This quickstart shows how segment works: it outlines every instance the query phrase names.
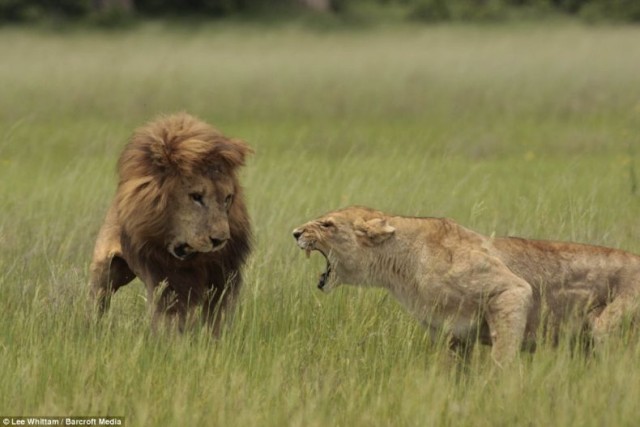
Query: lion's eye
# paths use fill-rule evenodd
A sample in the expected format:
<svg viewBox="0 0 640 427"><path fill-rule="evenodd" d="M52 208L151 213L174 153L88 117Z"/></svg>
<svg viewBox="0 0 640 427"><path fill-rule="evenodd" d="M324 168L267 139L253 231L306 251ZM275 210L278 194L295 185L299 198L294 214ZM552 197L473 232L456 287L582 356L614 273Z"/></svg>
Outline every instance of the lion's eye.
<svg viewBox="0 0 640 427"><path fill-rule="evenodd" d="M194 202L198 204L203 205L203 195L202 193L194 192L195 193L190 193L189 196Z"/></svg>
<svg viewBox="0 0 640 427"><path fill-rule="evenodd" d="M331 221L324 221L319 225L324 228L330 228L334 226L334 223Z"/></svg>
<svg viewBox="0 0 640 427"><path fill-rule="evenodd" d="M231 194L227 196L224 201L225 207L228 209L231 205L233 201L233 195Z"/></svg>

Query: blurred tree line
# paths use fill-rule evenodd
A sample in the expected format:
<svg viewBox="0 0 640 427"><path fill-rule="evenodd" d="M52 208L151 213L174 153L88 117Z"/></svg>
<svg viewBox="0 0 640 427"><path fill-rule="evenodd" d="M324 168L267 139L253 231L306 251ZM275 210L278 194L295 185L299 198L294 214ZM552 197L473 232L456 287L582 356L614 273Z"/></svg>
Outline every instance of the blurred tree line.
<svg viewBox="0 0 640 427"><path fill-rule="evenodd" d="M575 15L591 21L604 20L636 22L640 22L640 0L452 0L403 0L414 5L409 15L416 19L427 21L465 20L498 20L526 16L547 16L555 14Z"/></svg>
<svg viewBox="0 0 640 427"><path fill-rule="evenodd" d="M406 18L426 22L501 20L516 19L526 16L544 17L556 14L575 15L591 21L603 20L640 22L640 0L0 0L0 22L26 22L47 19L75 19L96 18L112 22L139 17L173 16L178 15L213 17L222 17L232 15L290 14L308 10L318 13L339 15L357 14L360 8L374 6L384 11L385 6L406 9Z"/></svg>

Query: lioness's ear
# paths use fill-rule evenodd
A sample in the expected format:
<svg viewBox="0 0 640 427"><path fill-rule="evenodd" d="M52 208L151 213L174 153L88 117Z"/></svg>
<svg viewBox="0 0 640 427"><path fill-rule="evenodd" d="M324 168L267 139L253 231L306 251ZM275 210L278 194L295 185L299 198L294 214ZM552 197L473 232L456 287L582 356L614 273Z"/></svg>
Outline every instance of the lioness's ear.
<svg viewBox="0 0 640 427"><path fill-rule="evenodd" d="M355 233L360 239L361 243L371 246L379 244L385 241L393 235L395 231L395 228L389 224L385 218L376 218L366 221L359 219L354 223Z"/></svg>

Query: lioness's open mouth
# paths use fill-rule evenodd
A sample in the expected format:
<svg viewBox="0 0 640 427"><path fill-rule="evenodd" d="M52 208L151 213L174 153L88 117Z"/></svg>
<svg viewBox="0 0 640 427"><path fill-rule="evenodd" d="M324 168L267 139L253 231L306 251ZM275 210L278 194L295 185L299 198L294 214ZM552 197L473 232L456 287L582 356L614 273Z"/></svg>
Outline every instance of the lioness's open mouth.
<svg viewBox="0 0 640 427"><path fill-rule="evenodd" d="M331 272L331 265L328 258L325 253L319 250L318 251L325 257L326 263L325 271L320 275L319 280L317 285L318 289L323 290L324 287L328 279L329 275Z"/></svg>
<svg viewBox="0 0 640 427"><path fill-rule="evenodd" d="M309 247L305 247L307 248L303 248L308 259L309 258L311 251L315 250L321 253L325 257L326 263L325 271L320 274L319 280L317 286L318 289L323 290L324 286L325 286L329 276L331 272L331 265L328 256L321 250L317 248Z"/></svg>

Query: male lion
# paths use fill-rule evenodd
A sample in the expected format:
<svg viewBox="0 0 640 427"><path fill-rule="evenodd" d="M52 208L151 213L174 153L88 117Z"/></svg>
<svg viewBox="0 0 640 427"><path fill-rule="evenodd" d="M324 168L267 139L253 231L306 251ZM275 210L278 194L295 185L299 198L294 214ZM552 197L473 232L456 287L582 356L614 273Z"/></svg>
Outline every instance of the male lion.
<svg viewBox="0 0 640 427"><path fill-rule="evenodd" d="M326 271L321 275L318 287L323 290L331 289L340 283L387 288L435 336L441 331L447 335L452 350L461 355L470 350L475 339L492 346L492 357L499 366L509 363L523 346L533 349L540 328L556 340L561 326L588 332L596 344L622 324L625 318L636 316L640 301L640 257L620 250L574 243L531 240L512 237L500 238L486 237L461 226L449 219L394 216L364 207L351 207L326 214L295 229L293 235L299 247L309 253L314 250L321 252L327 260Z"/></svg>
<svg viewBox="0 0 640 427"><path fill-rule="evenodd" d="M108 307L112 294L137 276L146 284L149 301L154 301L154 326L160 317L176 324L182 330L191 307L201 306L204 320L211 326L215 335L219 333L222 319L233 306L242 282L241 269L250 250L250 223L236 169L244 164L246 155L251 152L250 146L239 140L227 138L211 126L185 113L160 117L136 130L121 155L118 164L119 182L115 196L98 236L91 265L91 292L102 314Z"/></svg>

